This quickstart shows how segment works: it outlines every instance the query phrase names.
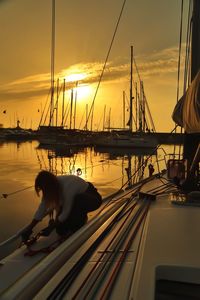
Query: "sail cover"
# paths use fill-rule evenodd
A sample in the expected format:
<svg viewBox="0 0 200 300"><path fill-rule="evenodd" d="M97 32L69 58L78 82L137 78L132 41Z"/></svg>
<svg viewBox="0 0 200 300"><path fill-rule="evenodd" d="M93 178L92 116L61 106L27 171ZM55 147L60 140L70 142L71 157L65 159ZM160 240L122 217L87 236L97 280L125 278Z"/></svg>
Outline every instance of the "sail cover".
<svg viewBox="0 0 200 300"><path fill-rule="evenodd" d="M175 107L172 115L172 119L173 119L175 123L184 128L187 133L200 133L200 69L197 74L184 95L182 97L177 103Z"/></svg>

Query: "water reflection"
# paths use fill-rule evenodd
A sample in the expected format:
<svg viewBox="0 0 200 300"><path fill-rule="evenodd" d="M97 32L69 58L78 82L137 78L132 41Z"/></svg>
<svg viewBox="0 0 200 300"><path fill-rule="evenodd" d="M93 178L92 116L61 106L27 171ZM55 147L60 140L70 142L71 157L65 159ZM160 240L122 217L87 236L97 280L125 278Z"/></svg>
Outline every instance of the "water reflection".
<svg viewBox="0 0 200 300"><path fill-rule="evenodd" d="M5 193L10 196L6 199L1 198L0 203L0 240L3 240L11 235L23 226L29 221L38 205L40 200L34 192L33 184L36 176L39 171L43 169L51 171L58 175L63 174L76 174L79 169L79 175L86 180L93 182L103 196L110 194L114 192L123 186L127 186L148 175L148 171L147 164L150 162L155 165L156 155L154 154L150 159L146 160L150 153L127 149L109 149L74 147L41 147L37 141L30 141L22 143L1 143L0 152L0 189L1 195ZM22 190L24 192L16 192Z"/></svg>
<svg viewBox="0 0 200 300"><path fill-rule="evenodd" d="M90 147L92 148L62 146L60 145L55 147L44 145L46 146L39 145L36 150L40 169L46 169L56 174L77 174L77 170L79 170L78 175L83 176L87 181L87 179L93 182L97 185L101 186L102 179L105 187L109 182L105 183L105 179L111 179L110 183L113 183L112 187L118 189L126 184L130 185L142 179L145 173L147 174L145 169L149 160L152 162L152 158L156 156L156 152L151 149L135 149L125 148L121 149L108 147ZM96 176L100 177L100 183L96 178ZM114 178L117 174L120 178ZM113 184L118 180L118 184ZM113 171L117 168L117 172ZM112 172L109 172L110 168Z"/></svg>

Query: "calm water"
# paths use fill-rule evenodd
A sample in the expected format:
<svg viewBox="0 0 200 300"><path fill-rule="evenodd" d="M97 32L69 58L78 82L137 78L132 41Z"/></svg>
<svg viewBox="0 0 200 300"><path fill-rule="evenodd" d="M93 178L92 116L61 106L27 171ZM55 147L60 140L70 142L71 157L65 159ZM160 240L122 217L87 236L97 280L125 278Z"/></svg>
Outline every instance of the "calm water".
<svg viewBox="0 0 200 300"><path fill-rule="evenodd" d="M6 239L28 223L31 219L40 201L36 195L33 188L35 176L41 169L49 170L57 174L77 174L77 169L80 168L82 172L81 177L92 182L103 196L110 194L118 189L128 181L128 174L133 174L138 167L138 164L147 157L148 153L141 155L141 153L121 153L111 150L107 151L100 149L96 150L90 148L80 149L56 149L42 149L38 147L38 142L34 141L33 142L15 143L10 142L6 143L1 142L0 147L0 238L0 242ZM164 150L168 153L172 152L172 146L165 146ZM157 171L157 166L155 163L155 155L150 160L154 165ZM163 157L164 151L160 150L158 154L159 159ZM161 160L161 168L165 167L164 162ZM146 168L143 171L147 176L148 172ZM9 195L5 198L3 196L3 194Z"/></svg>

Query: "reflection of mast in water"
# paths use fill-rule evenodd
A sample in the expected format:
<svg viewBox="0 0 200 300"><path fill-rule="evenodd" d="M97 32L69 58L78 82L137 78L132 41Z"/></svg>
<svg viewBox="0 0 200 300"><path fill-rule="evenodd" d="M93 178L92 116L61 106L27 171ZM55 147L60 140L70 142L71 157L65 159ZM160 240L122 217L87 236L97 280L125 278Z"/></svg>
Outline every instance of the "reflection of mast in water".
<svg viewBox="0 0 200 300"><path fill-rule="evenodd" d="M51 172L53 172L53 158L51 154L51 151L47 150L47 155L49 166L48 170Z"/></svg>
<svg viewBox="0 0 200 300"><path fill-rule="evenodd" d="M125 162L125 158L123 155L122 159L121 163L122 161L122 169L121 167L122 171L122 184L120 185L124 186L124 168L125 170L124 166Z"/></svg>
<svg viewBox="0 0 200 300"><path fill-rule="evenodd" d="M134 166L132 170L132 156L130 155L128 155L128 166L125 168L127 175L128 180L127 183L128 186L132 186L135 183L143 179L144 175L144 170L146 165L144 164L145 160L145 158L143 155L135 156L134 157Z"/></svg>
<svg viewBox="0 0 200 300"><path fill-rule="evenodd" d="M62 156L61 159L61 175L64 175L64 160Z"/></svg>
<svg viewBox="0 0 200 300"><path fill-rule="evenodd" d="M36 149L36 153L39 164L40 170L44 170L43 169L47 170L46 160L45 159L43 155L43 151L42 148L39 152L38 149ZM40 156L39 154L40 152Z"/></svg>
<svg viewBox="0 0 200 300"><path fill-rule="evenodd" d="M132 171L131 168L132 170L131 165L131 155L128 155L128 167L126 168L125 169L127 173L127 176L128 180L127 185L130 187L132 184L132 179L133 179L131 175Z"/></svg>
<svg viewBox="0 0 200 300"><path fill-rule="evenodd" d="M84 169L85 177L87 177L87 149L85 149L84 152L85 156L84 154ZM90 159L92 165L91 152L90 150L90 152Z"/></svg>
<svg viewBox="0 0 200 300"><path fill-rule="evenodd" d="M144 176L144 170L145 166L144 162L145 160L144 156L140 156L136 157L138 158L138 181L142 180Z"/></svg>
<svg viewBox="0 0 200 300"><path fill-rule="evenodd" d="M69 174L75 174L75 165L77 157L77 154L73 154L75 155L71 158L69 158Z"/></svg>
<svg viewBox="0 0 200 300"><path fill-rule="evenodd" d="M38 161L39 165L39 169L42 170L42 164L39 154L38 150L36 148L36 154Z"/></svg>

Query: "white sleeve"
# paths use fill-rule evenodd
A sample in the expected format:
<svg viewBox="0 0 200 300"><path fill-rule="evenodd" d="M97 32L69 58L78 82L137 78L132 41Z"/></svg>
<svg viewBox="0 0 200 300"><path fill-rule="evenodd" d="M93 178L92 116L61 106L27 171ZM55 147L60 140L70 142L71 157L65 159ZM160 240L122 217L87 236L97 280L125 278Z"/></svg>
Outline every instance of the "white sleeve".
<svg viewBox="0 0 200 300"><path fill-rule="evenodd" d="M58 219L60 222L64 222L67 219L70 214L74 201L76 195L79 194L84 193L86 190L88 186L88 183L76 176L72 175L69 175L65 178L64 176L59 178L59 180L63 180L61 181L62 187L62 192L60 197L60 201L62 206L62 210L59 216L58 215Z"/></svg>
<svg viewBox="0 0 200 300"><path fill-rule="evenodd" d="M43 218L47 213L47 211L45 205L44 199L42 198L41 202L36 212L35 211L34 219L38 221L41 221Z"/></svg>
<svg viewBox="0 0 200 300"><path fill-rule="evenodd" d="M63 201L63 205L61 214L58 216L58 220L61 222L65 221L69 215L70 212L72 207L74 195L70 195L69 191L67 195L67 196L64 200L66 201Z"/></svg>

